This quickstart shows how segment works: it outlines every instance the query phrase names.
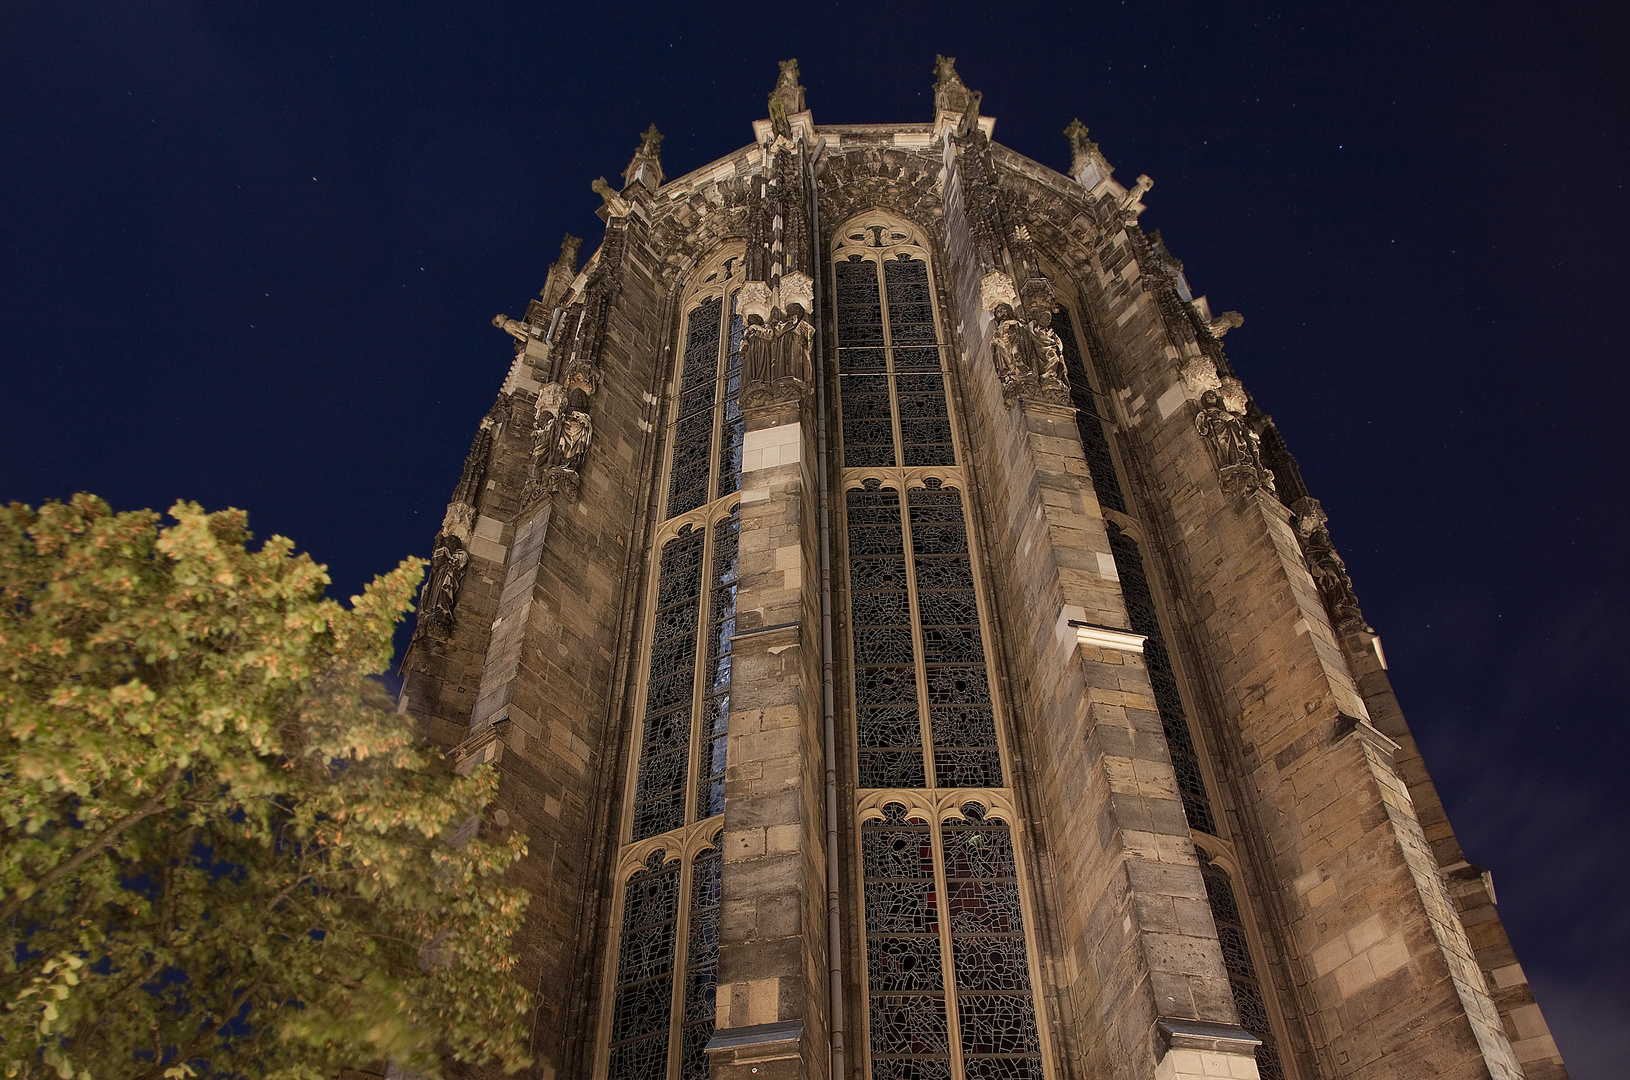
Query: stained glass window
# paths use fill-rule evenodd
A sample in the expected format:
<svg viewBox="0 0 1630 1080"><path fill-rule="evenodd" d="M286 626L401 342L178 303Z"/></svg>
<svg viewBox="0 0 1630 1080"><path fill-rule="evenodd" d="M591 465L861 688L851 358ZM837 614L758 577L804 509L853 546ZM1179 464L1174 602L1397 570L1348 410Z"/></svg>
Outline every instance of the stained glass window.
<svg viewBox="0 0 1630 1080"><path fill-rule="evenodd" d="M854 253L834 265L834 299L845 467L952 464L955 456L927 263L907 250L878 261Z"/></svg>
<svg viewBox="0 0 1630 1080"><path fill-rule="evenodd" d="M886 466L896 464L892 401L884 343L884 332L877 263L857 256L835 265L835 303L844 451L843 461L846 466Z"/></svg>
<svg viewBox="0 0 1630 1080"><path fill-rule="evenodd" d="M1277 1054L1270 1020L1242 917L1228 874L1214 864L1204 863L1202 869L1206 890L1221 946L1232 993L1242 1026L1263 1042L1255 1052L1261 1080L1283 1080L1284 1072Z"/></svg>
<svg viewBox="0 0 1630 1080"><path fill-rule="evenodd" d="M928 723L935 787L1000 787L1003 776L960 491L931 478L908 492L904 523L898 493L869 480L867 488L847 492L851 627L854 651L859 783L862 788L929 787L922 723Z"/></svg>
<svg viewBox="0 0 1630 1080"><path fill-rule="evenodd" d="M692 850L698 828L715 828L723 809L736 613L740 519L736 493L740 491L745 424L741 403L744 320L738 311L740 254L712 261L697 276L703 298L687 303L679 354L670 469L666 491L666 527L655 560L641 730L635 756L628 843L653 839ZM655 869L641 870L628 884L624 933L617 940L618 972L639 960L649 968L643 982L619 979L611 1030L610 1080L707 1080L708 1062L705 1048L714 1031L721 869L720 834L688 863L681 887L680 860L663 869L675 905L662 934L640 929ZM636 996L653 1019L637 1032L626 1028L624 1013L637 1007ZM663 1006L659 1032L655 1024L658 996ZM685 924L684 936L676 940L675 924Z"/></svg>
<svg viewBox="0 0 1630 1080"><path fill-rule="evenodd" d="M722 813L724 808L724 784L732 662L731 643L735 630L738 559L739 508L714 526L711 585L708 611L707 652L702 684L702 744L699 755L696 816L700 819Z"/></svg>
<svg viewBox="0 0 1630 1080"><path fill-rule="evenodd" d="M898 491L877 488L875 481L868 490L853 490L847 493L851 589L851 617L855 656L855 686L861 787L926 787L906 565Z"/></svg>
<svg viewBox="0 0 1630 1080"><path fill-rule="evenodd" d="M686 317L675 415L672 430L673 447L666 506L667 517L672 518L739 491L745 426L740 399L743 374L741 356L745 330L744 320L737 308L739 297L732 271L736 259L730 259L706 279L710 283L721 280L724 294L701 300L690 307Z"/></svg>
<svg viewBox="0 0 1630 1080"><path fill-rule="evenodd" d="M874 1079L913 1080L959 1076L984 1080L1038 1080L1042 1075L1040 1043L1023 921L1017 863L1008 826L979 803L970 801L940 826L937 849L929 822L895 802L882 807L883 816L862 825L862 862L865 902L869 1025Z"/></svg>
<svg viewBox="0 0 1630 1080"><path fill-rule="evenodd" d="M692 864L686 968L681 1034L680 1080L707 1080L709 1073L705 1047L715 1031L715 995L719 948L719 918L721 891L722 831L711 847L700 853Z"/></svg>
<svg viewBox="0 0 1630 1080"><path fill-rule="evenodd" d="M1146 636L1144 651L1145 664L1161 719L1185 814L1191 828L1215 835L1217 830L1200 766L1197 750L1190 731L1176 676L1156 613L1155 604L1138 543L1112 523L1108 525L1109 541L1133 631Z"/></svg>
<svg viewBox="0 0 1630 1080"><path fill-rule="evenodd" d="M884 807L884 819L867 821L861 831L873 1080L948 1080L952 1075L942 953L941 926L930 826L920 817L907 817L905 807L896 803Z"/></svg>
<svg viewBox="0 0 1630 1080"><path fill-rule="evenodd" d="M1001 787L1002 769L996 739L995 724L960 492L929 479L926 486L908 491L909 523L926 686L926 694L936 785L940 787Z"/></svg>
<svg viewBox="0 0 1630 1080"><path fill-rule="evenodd" d="M679 905L679 861L666 862L662 850L651 854L645 868L635 873L625 886L612 1027L609 1077L613 1080L662 1080L666 1076L672 995L674 947Z"/></svg>
<svg viewBox="0 0 1630 1080"><path fill-rule="evenodd" d="M1035 1014L1012 841L1007 824L988 816L984 807L972 802L962 805L963 820L945 820L942 829L951 945L954 959L964 1076L992 1080L1041 1079L1040 1040Z"/></svg>
<svg viewBox="0 0 1630 1080"><path fill-rule="evenodd" d="M1054 312L1050 325L1060 335L1072 402L1076 409L1076 424L1100 506L1124 513L1127 507L1110 452L1105 430L1087 374L1085 360L1068 311L1061 306Z"/></svg>
<svg viewBox="0 0 1630 1080"><path fill-rule="evenodd" d="M637 840L683 826L685 819L685 789L689 756L705 532L687 526L662 549L658 572L658 585L642 737L637 771L632 839Z"/></svg>
<svg viewBox="0 0 1630 1080"><path fill-rule="evenodd" d="M923 792L915 810L895 801L865 813L860 832L872 1080L1040 1080L1042 1059L1021 910L1021 888L1010 826L969 789L1002 789L1005 779L997 732L995 696L979 605L962 468L958 467L926 244L910 227L876 223L840 230L832 296L839 387L841 458L848 478L843 536L847 564L857 782L863 793L881 788Z"/></svg>
<svg viewBox="0 0 1630 1080"><path fill-rule="evenodd" d="M667 504L668 517L672 517L696 508L708 501L709 472L715 409L718 398L718 346L723 301L720 297L705 301L691 310L688 317L682 370L678 393L678 413L674 431L674 448Z"/></svg>
<svg viewBox="0 0 1630 1080"><path fill-rule="evenodd" d="M721 427L717 498L740 491L745 427L740 398L743 373L741 355L744 336L744 320L736 310L738 294L732 294L730 300L730 315L723 370L723 412Z"/></svg>

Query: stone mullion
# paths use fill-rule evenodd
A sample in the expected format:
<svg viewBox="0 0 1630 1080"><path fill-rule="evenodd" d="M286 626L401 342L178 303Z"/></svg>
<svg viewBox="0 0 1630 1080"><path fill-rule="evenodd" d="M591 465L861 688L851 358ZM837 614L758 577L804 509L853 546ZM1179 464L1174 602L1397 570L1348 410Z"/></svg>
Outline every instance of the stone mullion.
<svg viewBox="0 0 1630 1080"><path fill-rule="evenodd" d="M892 431L894 442L895 466L903 468L905 460L903 432L901 423L892 333L890 319L886 276L883 271L883 262L881 258L869 259L877 276L880 316L883 333L883 346L885 358L885 377L889 393ZM905 499L905 492L902 487L901 500L903 506Z"/></svg>
<svg viewBox="0 0 1630 1080"><path fill-rule="evenodd" d="M694 860L687 849L691 830L683 828L675 832L680 844L679 894L676 917L672 980L666 1073L669 1080L678 1080L682 1063L684 999L689 945L689 916L691 900L691 882Z"/></svg>
<svg viewBox="0 0 1630 1080"><path fill-rule="evenodd" d="M731 283L727 279L721 296L720 335L717 347L712 419L708 458L707 505L711 505L719 496L723 479L720 468L720 452L722 448L729 344L733 317L733 296Z"/></svg>
<svg viewBox="0 0 1630 1080"><path fill-rule="evenodd" d="M960 1026L960 1014L954 952L952 945L947 876L943 843L941 813L936 800L931 795L927 801L932 808L927 815L933 861L945 1006L947 1014L948 1054L953 1078L965 1077Z"/></svg>
<svg viewBox="0 0 1630 1080"><path fill-rule="evenodd" d="M684 822L687 826L703 818L697 813L699 745L703 740L703 712L707 698L707 688L704 684L708 658L714 570L713 565L715 538L710 503L708 513L697 527L704 531L698 619L697 645L693 657L693 689L686 769Z"/></svg>
<svg viewBox="0 0 1630 1080"><path fill-rule="evenodd" d="M934 765L932 732L928 702L926 666L919 595L909 516L907 481L903 467L893 479L898 484L900 513L902 525L902 556L907 587L908 607L913 648L914 677L917 689L917 705L920 735L922 741L925 788L932 789L937 787Z"/></svg>

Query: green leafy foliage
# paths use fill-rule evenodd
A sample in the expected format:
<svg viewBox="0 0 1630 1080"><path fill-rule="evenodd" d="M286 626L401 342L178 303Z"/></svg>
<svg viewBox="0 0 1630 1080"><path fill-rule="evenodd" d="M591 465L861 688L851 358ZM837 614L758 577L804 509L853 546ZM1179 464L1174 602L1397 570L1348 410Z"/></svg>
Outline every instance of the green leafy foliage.
<svg viewBox="0 0 1630 1080"><path fill-rule="evenodd" d="M516 1069L527 1063L523 1022L530 999L514 979L511 942L527 898L500 879L525 850L521 840L449 842L492 797L498 780L490 768L455 776L368 676L390 662L392 629L407 610L423 564L414 559L374 581L348 608L324 598L327 573L279 536L250 552L245 514L177 503L167 528L153 511L114 514L102 500L81 494L68 503L0 508L0 1057L5 1076L111 1079L203 1076L333 1079L343 1067L387 1058L412 1071L434 1074L447 1058Z"/></svg>

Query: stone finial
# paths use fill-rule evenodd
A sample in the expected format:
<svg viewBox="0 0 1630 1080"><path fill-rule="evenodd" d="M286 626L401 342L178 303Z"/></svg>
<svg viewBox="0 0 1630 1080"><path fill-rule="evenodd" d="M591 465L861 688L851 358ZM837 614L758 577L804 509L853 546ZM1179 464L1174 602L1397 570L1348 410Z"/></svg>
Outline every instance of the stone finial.
<svg viewBox="0 0 1630 1080"><path fill-rule="evenodd" d="M545 283L540 295L546 305L554 305L564 295L577 273L577 258L582 240L568 233L563 238L557 260L549 267Z"/></svg>
<svg viewBox="0 0 1630 1080"><path fill-rule="evenodd" d="M1072 160L1069 173L1081 185L1090 190L1112 173L1113 169L1104 158L1098 145L1088 137L1088 129L1078 117L1063 131L1071 144Z"/></svg>
<svg viewBox="0 0 1630 1080"><path fill-rule="evenodd" d="M1069 141L1073 157L1072 172L1075 164L1079 163L1083 156L1098 151L1097 144L1088 138L1089 129L1079 118L1075 118L1063 132Z"/></svg>
<svg viewBox="0 0 1630 1080"><path fill-rule="evenodd" d="M1238 311L1227 311L1208 323L1207 328L1213 337L1221 339L1231 328L1237 328L1243 325L1244 319Z"/></svg>
<svg viewBox="0 0 1630 1080"><path fill-rule="evenodd" d="M628 202L612 188L604 177L600 177L591 182L591 190L600 195L604 201L607 213L613 217L624 217L631 211Z"/></svg>
<svg viewBox="0 0 1630 1080"><path fill-rule="evenodd" d="M977 101L974 94L965 86L955 69L955 57L936 55L934 71L936 78L934 85L935 104L936 110L947 110L965 114L971 106L977 110Z"/></svg>
<svg viewBox="0 0 1630 1080"><path fill-rule="evenodd" d="M649 190L655 190L663 183L664 176L660 161L660 144L664 137L653 122L641 136L641 145L636 151L629 165L623 172L624 190L636 182L643 183Z"/></svg>
<svg viewBox="0 0 1630 1080"><path fill-rule="evenodd" d="M800 84L799 79L798 61L794 58L780 62L780 72L777 83L769 95L771 114L774 118L778 104L784 115L790 116L805 110L805 87Z"/></svg>
<svg viewBox="0 0 1630 1080"><path fill-rule="evenodd" d="M560 247L560 252L555 264L570 272L575 276L577 268L577 259L583 240L567 232L563 237Z"/></svg>
<svg viewBox="0 0 1630 1080"><path fill-rule="evenodd" d="M1122 197L1120 201L1120 207L1124 210L1135 209L1145 193L1152 189L1154 182L1148 175L1144 174L1138 177L1135 183Z"/></svg>

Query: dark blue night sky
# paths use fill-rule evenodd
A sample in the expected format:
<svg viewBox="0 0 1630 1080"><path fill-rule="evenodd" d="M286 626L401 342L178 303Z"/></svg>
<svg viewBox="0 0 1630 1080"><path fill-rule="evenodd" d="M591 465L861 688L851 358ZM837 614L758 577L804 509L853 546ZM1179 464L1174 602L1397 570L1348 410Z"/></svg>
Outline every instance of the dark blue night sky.
<svg viewBox="0 0 1630 1080"><path fill-rule="evenodd" d="M1152 175L1143 227L1160 228L1196 290L1248 319L1226 339L1231 360L1296 452L1388 653L1396 686L1470 858L1493 869L1502 915L1577 1080L1607 1080L1630 1054L1630 843L1625 694L1627 471L1622 329L1630 238L1630 38L1622 5L1415 4L1403 5L907 5L871 3L595 5L54 0L0 11L0 498L35 503L89 489L125 509L189 500L248 509L258 534L285 533L330 567L340 596L430 543L473 432L511 362L510 338L488 324L496 310L520 316L567 230L599 243L590 180L620 173L648 122L659 124L667 173L678 176L749 142L781 58L797 56L817 123L929 120L933 55L953 54L1004 144L1060 170L1069 164L1063 126L1080 115L1123 180Z"/></svg>

